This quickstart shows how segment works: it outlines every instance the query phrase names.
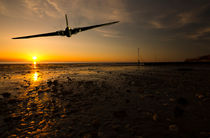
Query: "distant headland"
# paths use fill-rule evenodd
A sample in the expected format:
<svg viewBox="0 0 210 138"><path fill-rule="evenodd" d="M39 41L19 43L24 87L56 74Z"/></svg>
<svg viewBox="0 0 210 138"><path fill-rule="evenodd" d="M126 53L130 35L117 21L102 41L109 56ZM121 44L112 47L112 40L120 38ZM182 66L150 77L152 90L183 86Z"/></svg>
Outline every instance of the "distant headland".
<svg viewBox="0 0 210 138"><path fill-rule="evenodd" d="M210 62L210 55L204 55L206 56L202 56L195 58L190 58L185 60L185 62Z"/></svg>

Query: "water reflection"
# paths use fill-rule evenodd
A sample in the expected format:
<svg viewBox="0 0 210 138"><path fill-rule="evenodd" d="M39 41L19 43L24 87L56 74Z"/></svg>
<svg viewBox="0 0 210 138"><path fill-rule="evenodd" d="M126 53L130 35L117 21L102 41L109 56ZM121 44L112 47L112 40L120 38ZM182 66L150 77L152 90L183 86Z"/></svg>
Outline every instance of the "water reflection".
<svg viewBox="0 0 210 138"><path fill-rule="evenodd" d="M13 118L17 118L18 120L16 121L14 126L15 128L10 136L30 137L37 136L41 136L41 137L49 134L54 135L52 134L56 132L54 127L57 122L60 118L64 117L65 113L65 108L64 108L61 100L56 96L56 92L54 91L55 87L59 87L56 85L48 86L46 78L45 80L41 79L43 75L50 77L49 76L49 75L38 68L37 69L37 64L32 64L31 70L26 74L24 74L24 81L19 81L20 83L23 82L23 86L28 86L21 89L21 93L19 97L16 97L21 101L16 105L14 105L16 109L12 112L11 117Z"/></svg>
<svg viewBox="0 0 210 138"><path fill-rule="evenodd" d="M37 64L35 60L33 64L33 69L32 69L34 73L32 75L32 79L34 82L38 81L39 73L38 75L37 68Z"/></svg>
<svg viewBox="0 0 210 138"><path fill-rule="evenodd" d="M36 64L37 64L34 60L33 67L35 70L36 68Z"/></svg>
<svg viewBox="0 0 210 138"><path fill-rule="evenodd" d="M33 75L33 80L36 81L38 80L38 73L36 71Z"/></svg>

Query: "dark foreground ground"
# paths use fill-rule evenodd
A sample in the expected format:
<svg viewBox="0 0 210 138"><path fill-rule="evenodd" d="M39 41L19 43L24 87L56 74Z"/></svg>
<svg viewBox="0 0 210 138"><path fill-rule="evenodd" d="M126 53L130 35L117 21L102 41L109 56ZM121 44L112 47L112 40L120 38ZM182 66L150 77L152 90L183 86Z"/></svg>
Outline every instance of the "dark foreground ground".
<svg viewBox="0 0 210 138"><path fill-rule="evenodd" d="M176 65L130 66L91 65L87 66L80 65L76 66L64 64L66 65L40 65L35 68L30 65L0 65L0 137L71 137L75 138L80 137L88 138L95 137L126 137L149 138L153 137L168 138L174 138L181 137L185 138L210 137L210 65Z"/></svg>

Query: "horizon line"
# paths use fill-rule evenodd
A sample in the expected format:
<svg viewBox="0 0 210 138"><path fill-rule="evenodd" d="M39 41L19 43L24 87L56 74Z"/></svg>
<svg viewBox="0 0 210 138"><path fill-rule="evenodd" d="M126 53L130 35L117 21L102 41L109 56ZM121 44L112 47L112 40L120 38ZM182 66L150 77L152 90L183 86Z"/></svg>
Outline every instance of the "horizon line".
<svg viewBox="0 0 210 138"><path fill-rule="evenodd" d="M37 64L63 64L61 63L66 64L83 64L88 63L86 64L91 63L125 63L138 64L137 60L136 62L121 61L117 61L105 62L107 61L103 62L89 62L83 61L85 62L37 62ZM0 61L0 64L33 64L33 62L18 62L8 61L10 62L6 61L7 62L3 61ZM185 61L151 61L149 62L140 62L143 63L182 63L182 62L184 63Z"/></svg>

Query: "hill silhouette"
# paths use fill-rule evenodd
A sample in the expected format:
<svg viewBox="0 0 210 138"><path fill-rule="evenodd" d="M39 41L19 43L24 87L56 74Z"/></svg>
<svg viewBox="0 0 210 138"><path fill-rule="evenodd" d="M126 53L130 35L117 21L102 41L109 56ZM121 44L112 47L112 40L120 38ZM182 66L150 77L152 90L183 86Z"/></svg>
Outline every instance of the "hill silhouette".
<svg viewBox="0 0 210 138"><path fill-rule="evenodd" d="M186 59L185 62L210 62L210 55L204 55L206 56L202 56L195 58Z"/></svg>

